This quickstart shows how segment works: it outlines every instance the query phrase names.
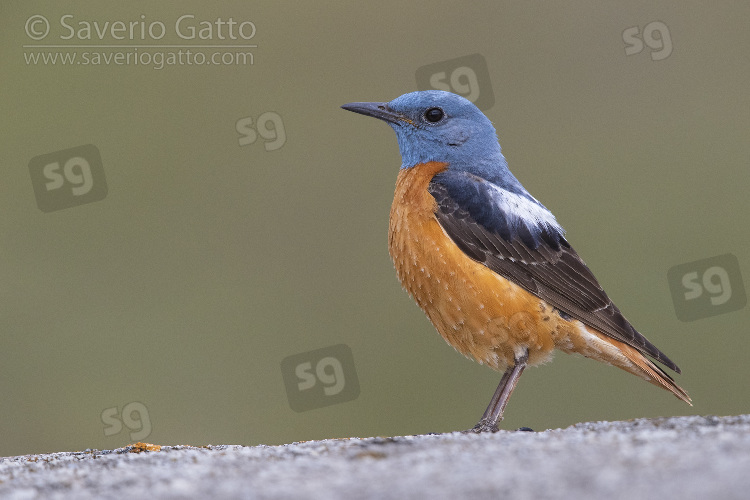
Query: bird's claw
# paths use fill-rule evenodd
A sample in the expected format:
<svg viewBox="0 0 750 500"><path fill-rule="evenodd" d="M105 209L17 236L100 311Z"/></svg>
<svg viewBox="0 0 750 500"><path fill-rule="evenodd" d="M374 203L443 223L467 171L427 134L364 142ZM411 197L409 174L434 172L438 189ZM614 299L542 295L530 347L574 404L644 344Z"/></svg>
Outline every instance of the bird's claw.
<svg viewBox="0 0 750 500"><path fill-rule="evenodd" d="M497 422L490 422L483 419L478 423L471 429L466 432L471 432L479 434L480 433L490 432L494 433L499 431L498 427Z"/></svg>

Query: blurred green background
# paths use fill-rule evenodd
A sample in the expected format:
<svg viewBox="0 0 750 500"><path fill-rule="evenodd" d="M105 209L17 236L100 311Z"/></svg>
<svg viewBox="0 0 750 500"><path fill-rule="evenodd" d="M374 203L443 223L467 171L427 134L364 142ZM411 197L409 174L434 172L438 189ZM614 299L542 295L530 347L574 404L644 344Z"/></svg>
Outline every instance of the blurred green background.
<svg viewBox="0 0 750 500"><path fill-rule="evenodd" d="M683 368L676 380L694 397L694 408L621 370L559 352L552 364L526 371L509 406L503 428L554 428L582 421L691 414L732 414L749 412L748 307L689 322L677 320L666 272L674 266L727 253L736 255L746 280L750 273L750 196L749 4L708 5L697 2L485 2L457 7L454 2L304 3L192 2L178 4L31 2L0 7L0 82L2 179L0 189L0 455L118 447L133 442L127 420L120 431L101 412L141 402L152 431L142 440L162 444L275 444L322 438L443 432L469 428L479 419L501 375L458 355L440 337L398 283L386 249L388 214L400 158L394 134L386 125L339 109L350 101L389 100L415 89L418 68L475 53L485 58L496 102L485 112L494 123L512 171L559 218L573 244L632 323ZM360 385L360 396L348 402L298 413L291 410L280 369L283 358L337 344L350 346ZM38 208L28 169L32 157L93 143L100 151L108 189L105 199L45 214ZM164 66L47 64L28 62L29 54L48 52L169 52L180 48L136 48L140 44L225 44L254 43L252 64ZM160 40L117 40L110 36L65 40L60 18L69 13L68 23L163 21L168 33ZM257 31L252 40L183 40L174 33L174 21L187 13L201 20L253 21ZM286 135L276 143L261 136L244 146L236 123L270 112ZM37 14L50 20L50 34L40 42L27 36L27 20ZM637 26L638 40L655 20L669 29L650 36L640 52L624 31ZM119 48L40 49L34 44L125 45ZM658 39L671 41L672 51L665 58ZM273 137L274 122L263 122L265 137ZM206 48L204 54L239 50Z"/></svg>

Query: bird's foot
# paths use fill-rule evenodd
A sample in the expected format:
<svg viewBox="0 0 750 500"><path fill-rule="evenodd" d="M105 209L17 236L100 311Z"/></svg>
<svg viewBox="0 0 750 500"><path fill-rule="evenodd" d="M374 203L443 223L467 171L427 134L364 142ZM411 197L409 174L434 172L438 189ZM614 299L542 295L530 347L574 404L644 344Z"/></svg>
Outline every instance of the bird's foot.
<svg viewBox="0 0 750 500"><path fill-rule="evenodd" d="M499 429L496 421L494 422L490 421L486 419L482 419L471 429L465 432L471 432L479 434L479 433L490 432L494 433L499 431Z"/></svg>
<svg viewBox="0 0 750 500"><path fill-rule="evenodd" d="M486 421L483 419L476 425L473 428L462 432L467 433L477 433L490 432L494 433L499 431L497 423L493 423ZM516 428L516 432L535 432L534 430L528 427L521 427L517 429Z"/></svg>

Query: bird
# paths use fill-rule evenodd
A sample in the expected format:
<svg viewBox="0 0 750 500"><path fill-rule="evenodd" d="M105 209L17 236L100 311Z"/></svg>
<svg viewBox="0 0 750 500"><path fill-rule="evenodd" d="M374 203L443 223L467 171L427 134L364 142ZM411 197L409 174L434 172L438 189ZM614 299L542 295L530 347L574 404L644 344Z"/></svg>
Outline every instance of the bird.
<svg viewBox="0 0 750 500"><path fill-rule="evenodd" d="M526 190L509 169L492 122L469 99L443 90L424 90L405 94L389 102L354 102L343 105L343 109L385 121L395 132L402 159L389 218L388 249L400 282L448 344L467 357L504 374L480 421L469 431L478 432L497 432L509 399L525 367L541 365L551 359L554 350L574 353L615 366L666 390L692 406L691 398L657 362L677 373L682 373L678 366L634 328L604 291L591 271L567 240L565 232L553 214Z"/></svg>

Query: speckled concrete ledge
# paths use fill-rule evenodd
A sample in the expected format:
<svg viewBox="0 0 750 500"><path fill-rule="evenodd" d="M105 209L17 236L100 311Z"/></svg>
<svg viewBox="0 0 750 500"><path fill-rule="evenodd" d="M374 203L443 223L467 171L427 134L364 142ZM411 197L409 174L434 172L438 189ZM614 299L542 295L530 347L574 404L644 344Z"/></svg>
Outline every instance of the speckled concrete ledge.
<svg viewBox="0 0 750 500"><path fill-rule="evenodd" d="M186 446L155 446L143 444L111 451L93 450L0 458L0 497L13 499L102 498L323 498L327 499L414 498L498 498L531 499L550 498L645 499L652 498L709 499L746 499L750 490L750 415L726 417L698 416L578 424L568 428L536 432L501 431L495 434L476 435L459 433L363 439L355 438L305 442L279 446L213 446L198 448Z"/></svg>

